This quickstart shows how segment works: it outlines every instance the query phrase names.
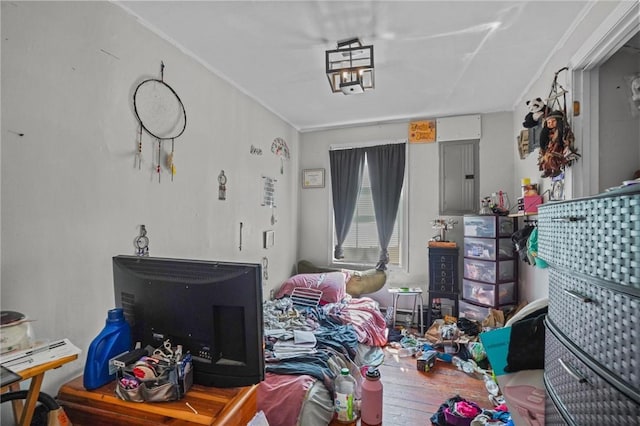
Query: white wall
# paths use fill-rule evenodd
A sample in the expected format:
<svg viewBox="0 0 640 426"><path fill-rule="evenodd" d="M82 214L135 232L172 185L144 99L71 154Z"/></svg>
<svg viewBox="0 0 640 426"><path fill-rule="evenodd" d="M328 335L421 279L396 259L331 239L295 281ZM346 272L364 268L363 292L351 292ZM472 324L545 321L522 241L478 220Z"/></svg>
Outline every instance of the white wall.
<svg viewBox="0 0 640 426"><path fill-rule="evenodd" d="M327 182L324 189L304 189L300 196L300 230L299 234L300 258L324 265L329 263L332 250L329 246L332 229L332 207L329 156L329 146L336 144L351 144L372 141L407 139L409 122L404 123L382 124L303 133L301 137L301 148L300 169L313 168L322 168L326 170ZM408 219L409 227L408 270L390 268L387 286L408 285L428 290L428 240L439 232L432 228L432 221L440 217L438 213L439 158L438 149L438 143L410 144L408 154L408 179L405 183L405 193L408 198ZM482 114L482 136L480 142L480 195L487 195L500 189L508 190L514 178L513 162L509 160L514 145L512 116L510 112ZM459 224L447 234L447 240L456 241L462 247L462 218L458 216ZM370 296L386 307L391 303L386 288Z"/></svg>
<svg viewBox="0 0 640 426"><path fill-rule="evenodd" d="M148 227L151 256L258 262L269 256L269 276L264 293L289 276L296 261L298 188L298 132L129 16L121 8L106 2L1 2L2 46L2 155L1 176L2 310L17 310L36 320L33 325L37 339L68 338L84 351L104 325L107 310L114 306L111 257L120 254L134 254L133 241L141 223ZM164 79L181 97L187 113L187 129L175 142L177 173L172 183L165 168L160 184L152 172L156 145L145 135L142 170L133 167L138 125L132 107L132 93L139 82L148 77L159 78L161 60L165 63ZM85 351L77 361L45 375L44 391L55 395L60 384L83 372ZM271 209L260 206L263 174L277 179L276 194L278 224L270 225ZM275 137L285 138L293 155L280 175L280 159L270 152L271 143ZM226 202L217 200L217 176L223 168L228 178ZM262 231L275 229L275 246L268 250L262 249ZM239 251L239 224L244 222L243 249ZM263 150L263 156L250 155L251 144Z"/></svg>

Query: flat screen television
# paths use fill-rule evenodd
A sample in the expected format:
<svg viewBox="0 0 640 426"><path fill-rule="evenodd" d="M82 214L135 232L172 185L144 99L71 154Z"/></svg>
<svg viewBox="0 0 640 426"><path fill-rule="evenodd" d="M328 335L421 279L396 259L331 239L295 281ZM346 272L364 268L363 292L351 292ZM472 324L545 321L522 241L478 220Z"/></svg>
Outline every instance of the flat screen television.
<svg viewBox="0 0 640 426"><path fill-rule="evenodd" d="M159 258L120 255L113 257L114 290L116 306L123 308L126 319L131 327L133 343L140 342L142 346L160 347L167 338L173 346L181 343L184 352L188 351L193 355L194 383L222 388L247 386L258 383L264 379L262 275L260 264L217 261Z"/></svg>

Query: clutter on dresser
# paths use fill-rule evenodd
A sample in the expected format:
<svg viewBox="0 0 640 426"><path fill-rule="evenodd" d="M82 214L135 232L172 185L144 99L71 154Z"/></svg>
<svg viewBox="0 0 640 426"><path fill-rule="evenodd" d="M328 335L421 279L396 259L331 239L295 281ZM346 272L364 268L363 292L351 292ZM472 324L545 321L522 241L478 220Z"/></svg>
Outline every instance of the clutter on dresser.
<svg viewBox="0 0 640 426"><path fill-rule="evenodd" d="M483 197L480 201L481 205L481 209L479 211L478 215L508 215L510 210L510 203L508 195L505 191L501 190L494 192L489 196Z"/></svg>
<svg viewBox="0 0 640 426"><path fill-rule="evenodd" d="M439 231L439 235L435 235L430 239L430 243L433 242L448 242L446 238L446 231L452 230L458 222L458 221L452 218L446 219L441 218L437 218L432 221L432 228ZM453 247L455 247L455 243L453 243Z"/></svg>
<svg viewBox="0 0 640 426"><path fill-rule="evenodd" d="M517 212L519 215L528 214L533 214L537 213L539 205L543 203L542 195L539 194L538 188L538 184L532 183L530 178L521 178L521 184L522 192L521 197L517 197Z"/></svg>
<svg viewBox="0 0 640 426"><path fill-rule="evenodd" d="M150 347L135 349L116 358L113 362L117 369L117 378L116 395L123 400L135 402L161 402L172 401L181 399L193 384L193 376L192 357L190 353L184 353L181 345L172 346L170 340L165 340L161 346L154 349Z"/></svg>

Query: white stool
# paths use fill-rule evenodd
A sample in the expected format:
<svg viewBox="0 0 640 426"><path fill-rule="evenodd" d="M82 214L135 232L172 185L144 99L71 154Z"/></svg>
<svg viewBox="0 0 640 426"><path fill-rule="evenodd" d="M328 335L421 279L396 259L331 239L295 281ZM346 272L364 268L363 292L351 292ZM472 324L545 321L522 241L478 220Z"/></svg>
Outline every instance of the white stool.
<svg viewBox="0 0 640 426"><path fill-rule="evenodd" d="M424 334L423 317L423 308L422 289L418 288L400 288L392 287L387 290L393 295L393 325L395 328L396 322L397 308L398 298L402 296L413 296L412 325L415 318L416 313L416 309L419 309L419 319L420 335Z"/></svg>

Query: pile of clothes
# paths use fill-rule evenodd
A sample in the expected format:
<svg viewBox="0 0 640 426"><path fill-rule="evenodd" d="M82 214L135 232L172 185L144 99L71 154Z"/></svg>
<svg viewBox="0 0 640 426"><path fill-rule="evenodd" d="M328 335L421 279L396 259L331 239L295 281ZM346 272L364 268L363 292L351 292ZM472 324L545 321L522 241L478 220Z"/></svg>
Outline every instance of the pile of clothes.
<svg viewBox="0 0 640 426"><path fill-rule="evenodd" d="M476 403L466 400L458 395L450 398L440 405L438 410L430 419L432 425L439 426L515 426L507 407L503 404L496 407L492 410L482 409Z"/></svg>

